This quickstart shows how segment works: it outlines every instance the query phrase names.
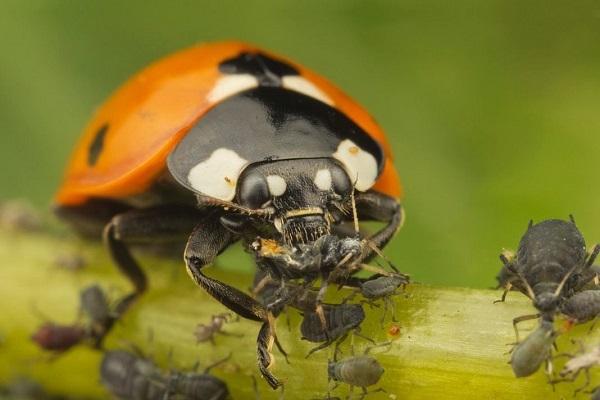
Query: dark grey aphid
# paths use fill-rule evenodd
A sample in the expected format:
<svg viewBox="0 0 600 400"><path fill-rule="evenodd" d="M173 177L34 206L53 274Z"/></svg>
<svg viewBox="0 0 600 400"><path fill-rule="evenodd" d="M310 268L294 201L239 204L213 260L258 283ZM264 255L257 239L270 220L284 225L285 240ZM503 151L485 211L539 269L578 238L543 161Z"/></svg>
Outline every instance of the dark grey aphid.
<svg viewBox="0 0 600 400"><path fill-rule="evenodd" d="M575 294L571 297L565 300L560 306L560 311L571 319L578 323L584 323L600 316L600 290L585 290Z"/></svg>
<svg viewBox="0 0 600 400"><path fill-rule="evenodd" d="M116 318L116 314L111 308L104 292L98 285L92 285L83 289L80 293L80 307L82 311L90 320L89 329L89 333L94 341L96 346L100 346L101 342L104 337L106 332L112 327Z"/></svg>
<svg viewBox="0 0 600 400"><path fill-rule="evenodd" d="M102 361L100 368L101 381L105 388L114 396L120 399L139 400L162 400L167 392L168 383L166 378L162 374L160 370L154 363L149 360L125 351L118 350L106 352Z"/></svg>
<svg viewBox="0 0 600 400"><path fill-rule="evenodd" d="M380 276L373 279L368 279L360 284L360 291L363 297L370 301L373 301L379 299L383 299L384 305L384 312L382 318L382 323L385 319L388 308L392 308L392 320L396 322L395 311L395 304L390 298L398 293L398 289L405 286L409 281L408 276L398 273L394 273L389 276Z"/></svg>
<svg viewBox="0 0 600 400"><path fill-rule="evenodd" d="M544 361L550 362L551 349L557 334L551 321L542 320L539 327L521 342L516 345L512 352L510 363L516 377L526 377L531 375L536 372Z"/></svg>
<svg viewBox="0 0 600 400"><path fill-rule="evenodd" d="M118 350L105 353L100 369L102 383L112 395L120 399L137 400L160 400L175 399L198 400L225 400L228 396L228 389L224 382L206 373L185 373L177 371L165 375L152 361L125 351Z"/></svg>
<svg viewBox="0 0 600 400"><path fill-rule="evenodd" d="M500 256L504 266L498 277L500 284L506 289L501 301L503 301L508 291L514 288L522 292L531 298L539 313L538 315L518 317L512 322L515 324L523 320L539 316L548 321L553 321L561 302L582 288L588 283L583 277L591 276L588 272L600 249L599 245L595 245L591 253L587 254L585 240L573 221L566 221L554 219L543 221L537 224L530 223L526 232L521 240L516 255L512 256L507 252L503 252Z"/></svg>
<svg viewBox="0 0 600 400"><path fill-rule="evenodd" d="M345 383L351 386L351 391L354 386L359 386L362 390L361 400L367 393L367 387L377 384L384 372L383 368L375 358L367 355L361 355L348 358L338 361L329 361L328 366L328 379Z"/></svg>
<svg viewBox="0 0 600 400"><path fill-rule="evenodd" d="M219 379L206 373L183 373L177 372L170 375L169 380L169 385L168 394L164 399L209 400L223 400L229 397L228 389L225 383Z"/></svg>
<svg viewBox="0 0 600 400"><path fill-rule="evenodd" d="M302 339L316 343L325 342L311 350L308 354L309 355L330 345L337 340L343 340L350 331L358 328L365 318L364 310L360 304L341 304L337 305L329 304L324 304L323 309L327 329L323 328L322 322L317 312L305 312L301 327Z"/></svg>
<svg viewBox="0 0 600 400"><path fill-rule="evenodd" d="M318 304L318 291L289 281L282 282L274 279L263 271L258 271L255 277L253 287L253 292L256 298L272 312L276 316L283 312L286 306L290 306L301 311L315 311Z"/></svg>

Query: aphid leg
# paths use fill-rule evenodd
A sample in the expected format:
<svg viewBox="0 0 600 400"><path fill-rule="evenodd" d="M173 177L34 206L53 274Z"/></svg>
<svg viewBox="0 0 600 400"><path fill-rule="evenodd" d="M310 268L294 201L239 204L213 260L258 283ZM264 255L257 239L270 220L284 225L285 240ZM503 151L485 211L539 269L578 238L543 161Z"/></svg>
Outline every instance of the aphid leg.
<svg viewBox="0 0 600 400"><path fill-rule="evenodd" d="M348 394L346 398L348 400L352 398L354 390L354 386L352 385L350 385L349 393Z"/></svg>
<svg viewBox="0 0 600 400"><path fill-rule="evenodd" d="M380 392L387 393L387 391L383 388L381 388L375 389L371 391L366 391L368 390L364 387L362 387L363 394L358 398L360 399L364 399L367 395Z"/></svg>
<svg viewBox="0 0 600 400"><path fill-rule="evenodd" d="M348 303L348 302L353 300L359 292L356 290L352 290L350 294L344 298L340 304L344 304Z"/></svg>
<svg viewBox="0 0 600 400"><path fill-rule="evenodd" d="M255 400L260 400L260 393L258 387L258 382L255 376L252 373L251 377L253 389L255 396Z"/></svg>
<svg viewBox="0 0 600 400"><path fill-rule="evenodd" d="M205 367L204 372L206 374L207 374L211 371L210 370L226 362L232 357L232 353L230 352L227 356L223 358L212 363Z"/></svg>
<svg viewBox="0 0 600 400"><path fill-rule="evenodd" d="M384 312L384 319L387 312L387 307L391 308L392 320L392 322L397 322L396 313L396 306L395 301L390 297L392 296L385 296L383 300L385 305Z"/></svg>
<svg viewBox="0 0 600 400"><path fill-rule="evenodd" d="M519 335L517 325L518 323L529 320L538 318L542 315L538 313L536 314L524 315L513 319L513 326L515 333L516 338L516 342L519 343Z"/></svg>
<svg viewBox="0 0 600 400"><path fill-rule="evenodd" d="M589 368L584 368L583 371L584 371L585 381L583 385L578 388L574 390L574 396L575 396L580 392L587 388L589 386L590 382L590 377Z"/></svg>
<svg viewBox="0 0 600 400"><path fill-rule="evenodd" d="M353 334L373 344L375 344L375 341L367 336L362 334L360 328L361 327L358 327L354 329Z"/></svg>
<svg viewBox="0 0 600 400"><path fill-rule="evenodd" d="M592 266L594 262L600 251L600 245L598 244L596 244L593 248L588 257L586 261L585 267L588 268Z"/></svg>
<svg viewBox="0 0 600 400"><path fill-rule="evenodd" d="M384 351L383 350L384 353L390 350L392 350L391 349L393 345L393 341L389 340L384 342L377 344L376 345L374 341L372 341L373 345L366 348L363 353L365 355L370 354L371 350L376 349L382 347L390 347Z"/></svg>
<svg viewBox="0 0 600 400"><path fill-rule="evenodd" d="M324 276L322 279L321 286L317 294L316 299L316 307L315 311L318 316L321 323L322 328L325 333L328 341L329 337L327 323L325 316L324 311L322 304L326 294L328 286L328 279Z"/></svg>
<svg viewBox="0 0 600 400"><path fill-rule="evenodd" d="M506 285L502 295L500 299L496 300L493 301L493 305L494 304L501 302L505 302L506 297L507 295L510 291L512 287L512 285L509 281Z"/></svg>

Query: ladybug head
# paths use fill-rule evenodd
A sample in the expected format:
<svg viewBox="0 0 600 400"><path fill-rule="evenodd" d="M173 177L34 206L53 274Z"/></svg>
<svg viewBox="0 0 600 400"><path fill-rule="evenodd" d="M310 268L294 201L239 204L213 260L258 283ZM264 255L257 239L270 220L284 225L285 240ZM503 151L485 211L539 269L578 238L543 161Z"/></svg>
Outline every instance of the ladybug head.
<svg viewBox="0 0 600 400"><path fill-rule="evenodd" d="M352 184L347 174L337 161L327 158L317 158L315 159L295 159L258 163L248 166L241 175L238 181L235 202L243 207L255 210L262 209L270 209L270 221L287 244L310 242L330 232L330 225L340 214L350 209L350 203Z"/></svg>

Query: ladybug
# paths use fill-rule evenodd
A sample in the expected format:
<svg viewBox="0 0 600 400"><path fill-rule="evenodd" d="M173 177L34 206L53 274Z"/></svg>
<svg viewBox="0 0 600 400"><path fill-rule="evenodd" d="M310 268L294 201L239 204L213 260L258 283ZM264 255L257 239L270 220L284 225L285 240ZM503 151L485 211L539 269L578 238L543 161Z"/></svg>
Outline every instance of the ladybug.
<svg viewBox="0 0 600 400"><path fill-rule="evenodd" d="M195 282L221 303L244 318L263 322L258 341L261 371L273 388L280 384L267 370L271 360L265 353L276 340L269 322L271 315L265 307L246 293L205 275L202 270L230 245L242 239L248 248L256 235L290 246L314 242L325 235L343 235L343 225L354 220L350 210L355 209L360 219L386 222L385 226L368 239L379 248L385 246L403 223L402 190L389 145L382 130L362 107L321 76L291 61L251 45L237 42L225 42L195 46L159 60L131 78L99 108L85 129L68 165L64 180L55 197L55 213L84 235L101 236L117 267L133 283L134 291L121 299L117 309L122 314L147 288L146 276L130 252L132 245L184 244L187 237L185 260L188 273ZM366 261L375 254L368 248L361 257Z"/></svg>

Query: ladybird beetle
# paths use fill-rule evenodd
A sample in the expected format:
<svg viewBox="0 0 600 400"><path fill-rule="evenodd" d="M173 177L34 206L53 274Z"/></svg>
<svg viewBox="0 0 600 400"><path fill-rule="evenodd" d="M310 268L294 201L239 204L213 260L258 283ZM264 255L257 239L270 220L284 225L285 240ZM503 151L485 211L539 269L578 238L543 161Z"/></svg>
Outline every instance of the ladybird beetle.
<svg viewBox="0 0 600 400"><path fill-rule="evenodd" d="M103 235L104 242L115 263L133 284L135 290L120 301L117 308L122 314L147 288L146 276L130 252L130 245L181 243L188 237L185 255L187 271L194 281L217 300L242 317L268 324L271 317L269 310L244 292L207 276L201 270L232 243L241 240L248 246L258 236L291 246L312 242L325 235L336 234L342 225L353 220L350 210L355 209L360 219L381 221L387 224L368 240L377 247L383 247L399 229L403 220L402 190L389 145L382 130L363 108L321 76L289 60L245 43L226 42L198 46L173 54L151 65L126 82L97 112L85 129L68 166L64 180L55 197L56 213L84 235ZM273 329L263 324L259 336L259 346L272 346ZM271 364L265 348L259 350L260 363ZM370 248L361 257L366 261L374 255ZM269 384L277 386L277 381L271 377Z"/></svg>

